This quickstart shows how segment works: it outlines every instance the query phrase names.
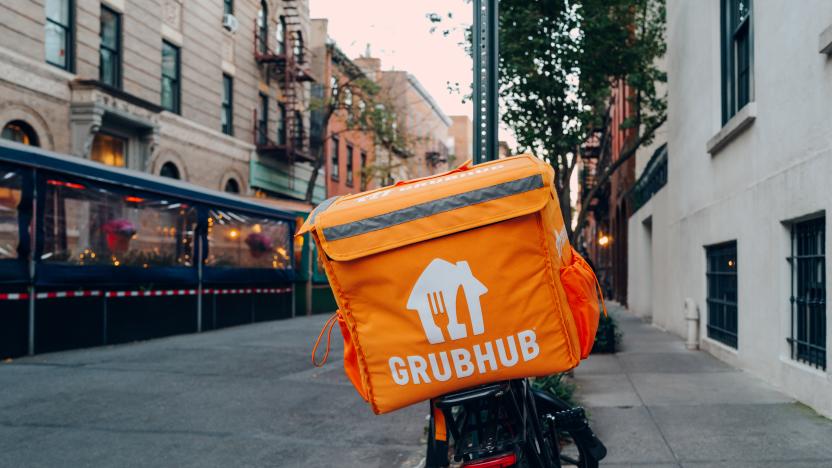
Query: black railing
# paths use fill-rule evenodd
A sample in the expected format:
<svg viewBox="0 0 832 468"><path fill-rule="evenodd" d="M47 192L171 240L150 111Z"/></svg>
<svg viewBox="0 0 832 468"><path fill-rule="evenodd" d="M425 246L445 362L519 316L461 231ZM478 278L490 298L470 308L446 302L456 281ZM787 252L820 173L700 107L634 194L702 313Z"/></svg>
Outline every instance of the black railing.
<svg viewBox="0 0 832 468"><path fill-rule="evenodd" d="M825 234L825 216L797 223L792 226L792 252L789 258L792 272L792 289L791 302L792 306L791 327L791 336L787 339L791 348L791 358L821 369L826 369L826 309Z"/></svg>
<svg viewBox="0 0 832 468"><path fill-rule="evenodd" d="M737 267L737 245L735 241L725 244L708 247L706 251L707 259L707 306L708 312L707 333L708 337L734 348L738 348L738 326Z"/></svg>
<svg viewBox="0 0 832 468"><path fill-rule="evenodd" d="M645 204L666 184L668 167L667 159L668 155L667 150L667 146L665 143L656 150L639 178L634 185L632 195L633 206L635 211Z"/></svg>

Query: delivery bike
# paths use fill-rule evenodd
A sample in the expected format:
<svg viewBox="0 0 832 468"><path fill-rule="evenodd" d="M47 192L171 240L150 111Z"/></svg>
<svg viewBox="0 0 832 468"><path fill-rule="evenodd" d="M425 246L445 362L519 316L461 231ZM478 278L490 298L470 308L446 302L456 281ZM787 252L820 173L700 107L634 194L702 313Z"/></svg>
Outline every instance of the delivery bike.
<svg viewBox="0 0 832 468"><path fill-rule="evenodd" d="M449 467L451 460L465 468L497 468L510 467L551 468L569 466L593 468L606 456L606 448L590 428L583 408L570 406L549 393L532 388L528 378L485 385L445 395L431 400L431 412L428 434L426 468ZM449 448L449 440L454 448L451 456Z"/></svg>

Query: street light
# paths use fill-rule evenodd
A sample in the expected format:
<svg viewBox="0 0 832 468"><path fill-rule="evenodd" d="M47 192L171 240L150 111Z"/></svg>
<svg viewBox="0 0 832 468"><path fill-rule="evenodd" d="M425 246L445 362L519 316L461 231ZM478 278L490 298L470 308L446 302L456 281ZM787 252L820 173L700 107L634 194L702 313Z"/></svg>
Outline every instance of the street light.
<svg viewBox="0 0 832 468"><path fill-rule="evenodd" d="M609 236L605 234L601 234L598 239L598 243L601 247L605 247L609 244L611 240Z"/></svg>

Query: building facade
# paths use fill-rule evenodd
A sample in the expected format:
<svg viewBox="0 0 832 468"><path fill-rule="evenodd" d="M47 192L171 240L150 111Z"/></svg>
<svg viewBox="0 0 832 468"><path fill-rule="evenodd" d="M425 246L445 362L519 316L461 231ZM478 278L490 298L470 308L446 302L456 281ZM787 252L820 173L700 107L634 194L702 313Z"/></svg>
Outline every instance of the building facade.
<svg viewBox="0 0 832 468"><path fill-rule="evenodd" d="M832 123L828 111L832 96L832 3L819 0L801 2L717 0L703 2L667 1L668 120L664 132L666 145L645 163L634 193L639 206L629 221L629 308L661 327L683 336L687 333L687 318L699 318L693 342L722 360L753 373L827 416L832 416L832 377L828 339L832 332L828 318L827 214L832 207L828 181L832 172ZM784 24L801 25L785 29Z"/></svg>
<svg viewBox="0 0 832 468"><path fill-rule="evenodd" d="M453 140L449 138L452 121L442 110L434 99L421 84L415 76L405 71L395 70L382 70L380 59L366 56L353 60L357 65L380 85L385 102L395 115L397 129L403 135L404 151L377 151L376 165L386 165L388 177L387 183L421 177L448 170L448 160Z"/></svg>
<svg viewBox="0 0 832 468"><path fill-rule="evenodd" d="M182 179L205 187L248 195L298 199L311 166L302 151L308 147L308 116L304 113L312 77L304 73L304 40L309 34L308 4L304 1L248 0L200 2L177 0L57 0L29 1L1 0L0 9L0 125L6 138L24 140L51 150L114 165ZM277 147L288 138L295 143L293 151ZM323 185L315 192L320 199L324 198Z"/></svg>
<svg viewBox="0 0 832 468"><path fill-rule="evenodd" d="M473 145L472 147L473 129L471 119L465 115L450 116L452 124L449 130L449 134L453 141L452 161L449 161L451 166L458 165L468 160L473 158ZM501 152L505 146L502 141L503 145L500 146Z"/></svg>

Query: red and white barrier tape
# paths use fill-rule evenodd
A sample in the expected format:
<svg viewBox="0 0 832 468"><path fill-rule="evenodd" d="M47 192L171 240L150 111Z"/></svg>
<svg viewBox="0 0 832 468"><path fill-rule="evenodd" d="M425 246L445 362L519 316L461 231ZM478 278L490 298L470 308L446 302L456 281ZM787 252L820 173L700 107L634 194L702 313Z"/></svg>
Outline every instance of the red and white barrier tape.
<svg viewBox="0 0 832 468"><path fill-rule="evenodd" d="M29 298L29 293L0 293L0 301L25 300Z"/></svg>
<svg viewBox="0 0 832 468"><path fill-rule="evenodd" d="M154 290L112 291L92 290L45 292L40 292L36 293L36 299L73 298L86 297L99 297L103 296L109 298L144 297L177 296L190 296L199 294L196 289L176 289L172 290ZM291 292L291 288L249 288L227 289L212 289L208 288L203 290L204 295L212 294L216 295L243 294L281 294ZM0 293L0 301L27 300L29 297L29 293Z"/></svg>

